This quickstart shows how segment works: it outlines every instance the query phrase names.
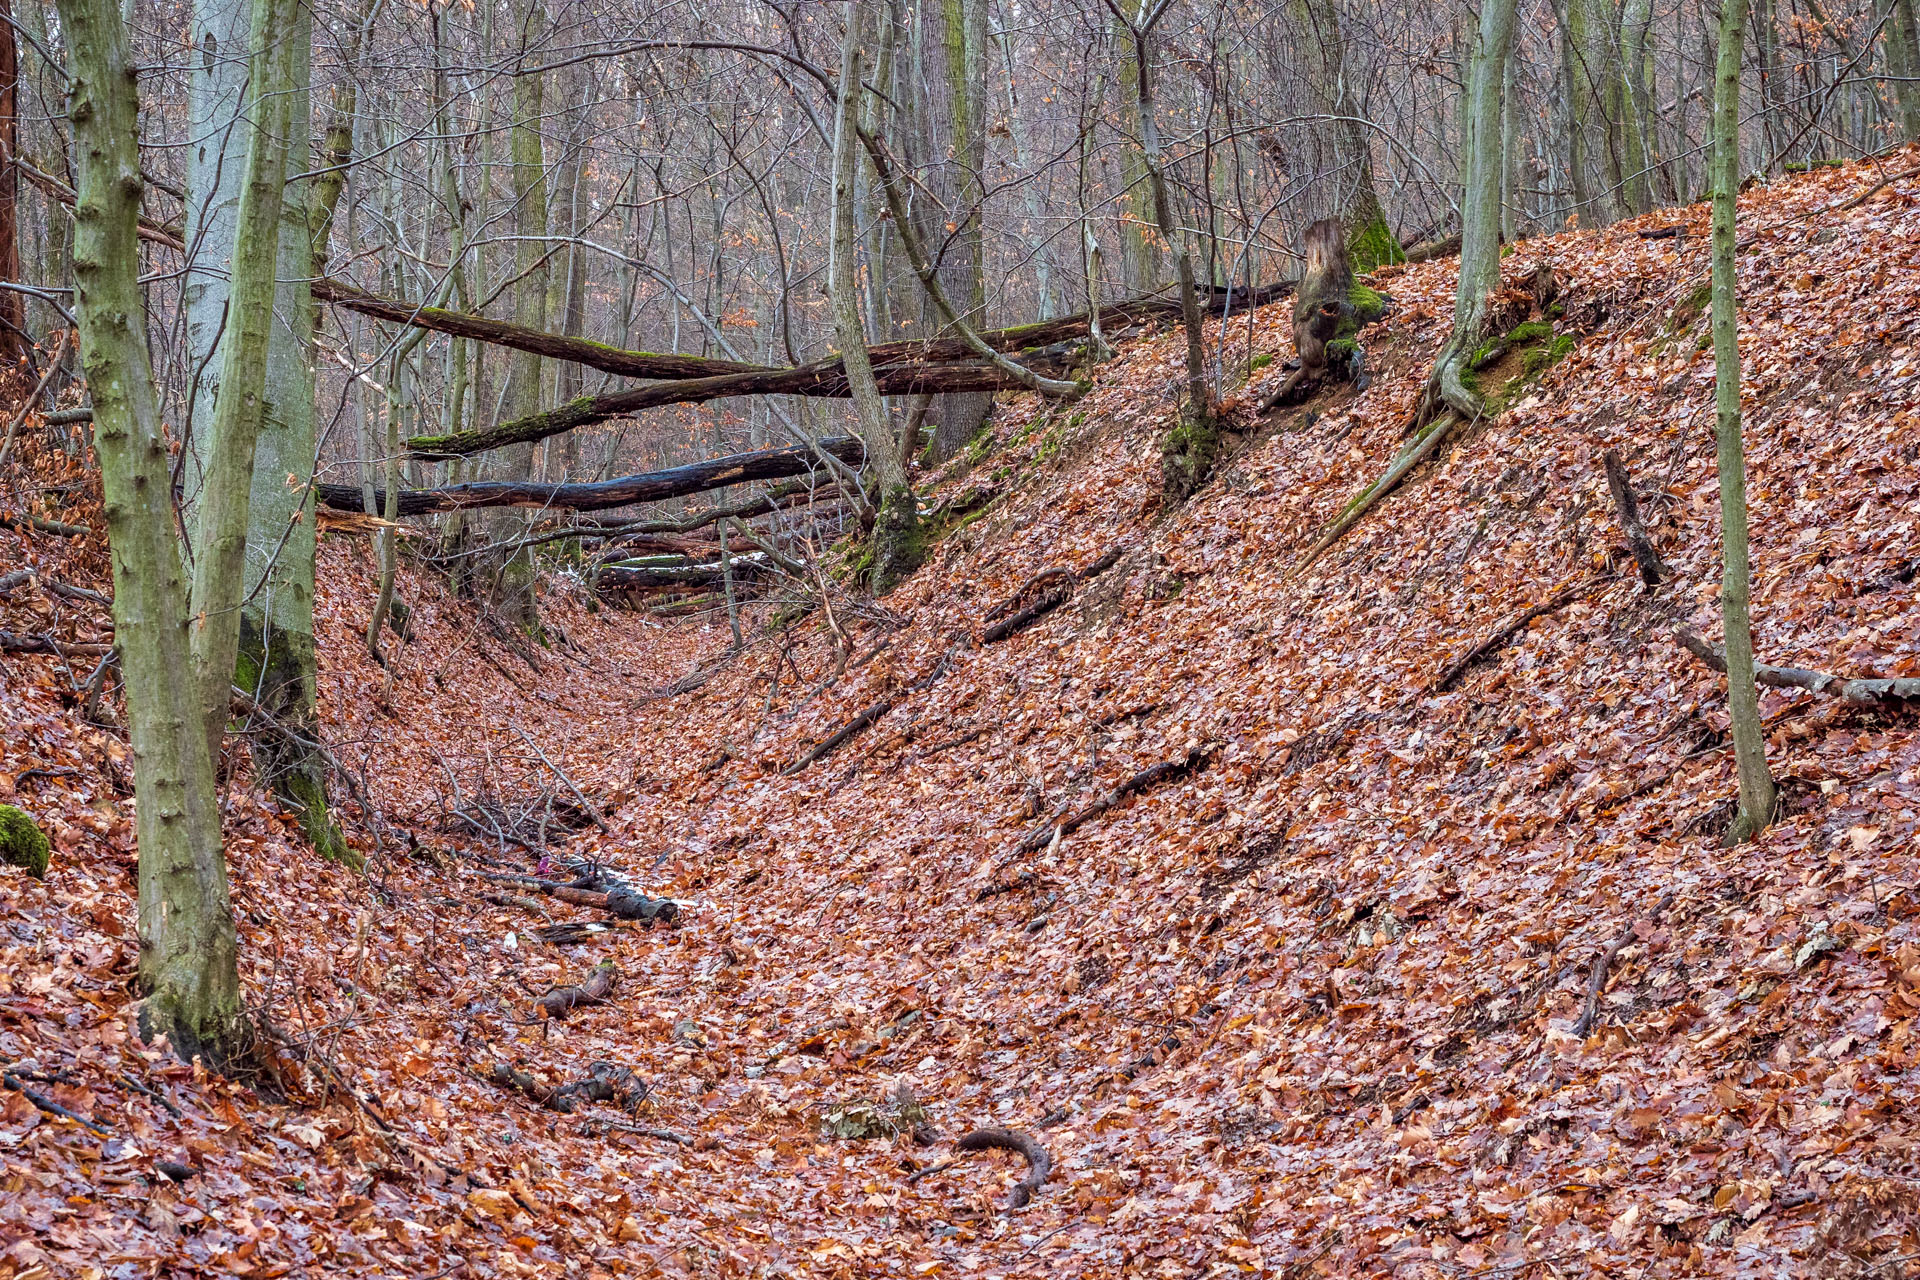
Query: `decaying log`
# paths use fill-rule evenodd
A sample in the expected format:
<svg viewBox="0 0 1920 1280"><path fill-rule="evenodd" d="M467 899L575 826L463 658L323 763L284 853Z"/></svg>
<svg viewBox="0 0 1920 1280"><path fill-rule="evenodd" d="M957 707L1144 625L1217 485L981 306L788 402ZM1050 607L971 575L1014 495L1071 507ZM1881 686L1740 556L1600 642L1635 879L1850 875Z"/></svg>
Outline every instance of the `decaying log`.
<svg viewBox="0 0 1920 1280"><path fill-rule="evenodd" d="M602 910L621 918L643 921L649 928L656 922L671 924L677 920L679 906L671 899L653 897L624 885L609 882L594 874L590 873L573 881L559 881L518 874L498 875L484 874L482 878L525 886L547 894L563 902Z"/></svg>
<svg viewBox="0 0 1920 1280"><path fill-rule="evenodd" d="M1018 1130L992 1128L974 1130L961 1137L955 1144L957 1150L968 1152L995 1149L1019 1153L1028 1163L1028 1173L1011 1189L1008 1206L1009 1211L1023 1207L1030 1202L1034 1193L1047 1181L1052 1165L1051 1156L1033 1137Z"/></svg>
<svg viewBox="0 0 1920 1280"><path fill-rule="evenodd" d="M1610 491L1618 517L1646 586L1650 588L1658 585L1667 569L1661 560L1641 519L1637 499L1629 476L1617 450L1609 448L1602 454Z"/></svg>
<svg viewBox="0 0 1920 1280"><path fill-rule="evenodd" d="M1884 679L1846 679L1836 675L1801 669L1778 667L1756 662L1754 670L1756 684L1777 688L1795 688L1817 694L1836 696L1849 703L1865 705L1920 699L1920 678ZM1675 631L1674 640L1716 671L1724 675L1727 669L1724 651L1687 626Z"/></svg>
<svg viewBox="0 0 1920 1280"><path fill-rule="evenodd" d="M491 507L527 507L581 511L605 510L637 503L665 500L736 484L796 476L820 469L823 464L810 448L786 447L725 456L658 471L581 484L542 484L531 482L476 482L433 489L401 491L397 511L402 516ZM341 510L362 512L364 500L359 486L320 484L315 487L321 504ZM817 441L817 447L842 462L856 466L865 459L861 443L856 437L833 437ZM376 489L375 504L385 510L386 494Z"/></svg>
<svg viewBox="0 0 1920 1280"><path fill-rule="evenodd" d="M63 657L71 655L98 656L113 652L113 645L105 643L81 642L72 643L61 641L44 634L26 635L0 631L0 652L45 653Z"/></svg>
<svg viewBox="0 0 1920 1280"><path fill-rule="evenodd" d="M521 1093L545 1108L569 1115L583 1102L604 1102L630 1110L644 1100L650 1090L650 1085L630 1069L602 1061L593 1063L584 1079L557 1086L545 1086L530 1074L505 1063L493 1063L486 1077L492 1084Z"/></svg>
<svg viewBox="0 0 1920 1280"><path fill-rule="evenodd" d="M612 962L603 962L595 967L584 981L576 985L554 987L534 1002L546 1018L563 1020L574 1008L605 1004L617 980L618 972Z"/></svg>
<svg viewBox="0 0 1920 1280"><path fill-rule="evenodd" d="M23 533L35 531L62 537L80 537L89 535L93 531L90 526L64 523L39 516L0 510L0 529L7 529Z"/></svg>

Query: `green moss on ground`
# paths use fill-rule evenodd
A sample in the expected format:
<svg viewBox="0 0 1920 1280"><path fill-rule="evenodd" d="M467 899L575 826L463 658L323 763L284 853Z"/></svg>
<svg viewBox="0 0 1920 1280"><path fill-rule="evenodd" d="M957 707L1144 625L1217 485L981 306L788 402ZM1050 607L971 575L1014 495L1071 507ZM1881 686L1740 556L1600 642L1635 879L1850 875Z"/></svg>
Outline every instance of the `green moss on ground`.
<svg viewBox="0 0 1920 1280"><path fill-rule="evenodd" d="M1218 424L1209 416L1190 407L1182 412L1180 420L1165 436L1162 443L1163 488L1169 500L1177 502L1185 500L1205 484L1222 449L1221 433Z"/></svg>
<svg viewBox="0 0 1920 1280"><path fill-rule="evenodd" d="M0 804L0 861L23 868L37 878L43 878L50 864L50 844L46 836L32 818L15 806Z"/></svg>

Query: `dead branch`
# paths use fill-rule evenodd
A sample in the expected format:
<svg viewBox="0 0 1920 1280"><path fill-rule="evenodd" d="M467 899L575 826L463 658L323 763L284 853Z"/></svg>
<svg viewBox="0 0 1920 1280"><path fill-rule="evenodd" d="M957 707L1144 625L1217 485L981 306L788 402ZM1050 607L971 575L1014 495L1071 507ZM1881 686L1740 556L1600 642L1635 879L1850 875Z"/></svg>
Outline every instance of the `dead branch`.
<svg viewBox="0 0 1920 1280"><path fill-rule="evenodd" d="M667 1129L640 1125L596 1117L583 1121L580 1132L589 1136L610 1131L632 1133L690 1148L696 1145L696 1139Z"/></svg>
<svg viewBox="0 0 1920 1280"><path fill-rule="evenodd" d="M106 643L64 642L44 634L26 635L0 631L0 652L45 653L61 657L72 655L97 656L112 652L114 646Z"/></svg>
<svg viewBox="0 0 1920 1280"><path fill-rule="evenodd" d="M113 1136L111 1130L55 1102L50 1098L29 1086L12 1069L0 1073L0 1083L6 1088L18 1091L34 1106L43 1112L75 1122L98 1136L105 1137Z"/></svg>
<svg viewBox="0 0 1920 1280"><path fill-rule="evenodd" d="M1033 1195L1047 1180L1052 1166L1051 1156L1033 1137L1018 1130L1004 1129L979 1129L962 1136L955 1144L956 1150L968 1152L995 1149L1017 1152L1029 1165L1028 1173L1011 1189L1008 1206L1010 1212L1029 1204Z"/></svg>
<svg viewBox="0 0 1920 1280"><path fill-rule="evenodd" d="M1836 675L1795 668L1778 667L1756 662L1753 667L1756 683L1773 688L1797 688L1811 693L1837 696L1849 703L1864 705L1920 699L1920 679L1846 679ZM1724 675L1727 669L1724 651L1688 627L1680 627L1674 634L1675 641L1716 671Z"/></svg>
<svg viewBox="0 0 1920 1280"><path fill-rule="evenodd" d="M1448 665L1428 688L1428 694L1445 692L1473 666L1489 654L1502 648L1533 621L1558 610L1596 584L1611 581L1610 576L1586 580L1564 589L1548 599L1515 615Z"/></svg>
<svg viewBox="0 0 1920 1280"><path fill-rule="evenodd" d="M1619 952L1636 936L1637 919L1629 921L1625 929L1595 961L1589 976L1584 1011L1570 1032L1575 1038L1583 1039L1588 1035L1597 1016L1599 999L1605 986L1610 969ZM1675 892L1667 891L1658 901L1648 914L1648 918L1656 920L1675 900Z"/></svg>
<svg viewBox="0 0 1920 1280"><path fill-rule="evenodd" d="M1181 778L1204 766L1210 755L1209 747L1197 747L1178 758L1157 763L1136 773L1089 805L1058 820L1040 824L1022 840L1019 850L1029 852L1040 849L1106 812L1128 797L1146 791L1163 783Z"/></svg>
<svg viewBox="0 0 1920 1280"><path fill-rule="evenodd" d="M1667 569L1661 560L1642 521L1637 500L1629 475L1616 449L1608 448L1603 455L1605 470L1616 511L1646 586L1650 588L1658 585Z"/></svg>
<svg viewBox="0 0 1920 1280"><path fill-rule="evenodd" d="M890 695L860 712L832 735L803 754L781 772L783 777L795 776L863 731L892 709L894 696Z"/></svg>

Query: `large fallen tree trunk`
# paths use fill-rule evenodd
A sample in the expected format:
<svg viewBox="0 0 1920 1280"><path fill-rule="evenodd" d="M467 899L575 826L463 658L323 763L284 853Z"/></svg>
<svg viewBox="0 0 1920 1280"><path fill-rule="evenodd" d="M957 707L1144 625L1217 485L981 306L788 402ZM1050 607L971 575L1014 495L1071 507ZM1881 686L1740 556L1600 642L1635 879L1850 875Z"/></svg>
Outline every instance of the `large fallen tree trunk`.
<svg viewBox="0 0 1920 1280"><path fill-rule="evenodd" d="M528 481L475 482L432 489L402 491L398 496L398 514L405 516L493 507L527 507L580 511L605 510L642 502L661 501L736 484L798 476L820 468L820 460L812 448L784 447L710 459L660 471L579 484L545 484ZM322 505L345 511L363 511L362 489L355 485L320 484L315 486ZM859 465L864 456L861 443L856 437L831 437L817 442L818 449L849 465ZM385 510L386 493L374 490L374 504Z"/></svg>
<svg viewBox="0 0 1920 1280"><path fill-rule="evenodd" d="M343 281L323 277L312 282L313 299L379 319L537 354L629 377L653 379L693 379L769 369L759 365L736 361L627 350L576 337L553 334L521 325L369 293Z"/></svg>
<svg viewBox="0 0 1920 1280"><path fill-rule="evenodd" d="M409 439L407 448L417 456L439 458L468 455L518 443L532 442L584 426L673 404L701 403L727 397L770 394L839 398L849 395L843 365L837 357L788 368L768 368L687 358L687 366L712 370L671 381L575 400L550 411L478 430ZM885 343L869 348L877 383L885 395L940 394L1021 389L1020 379L981 360L957 337ZM446 313L351 290L354 308L369 300L380 305L380 314L399 321L412 316L461 325L461 334L567 359L609 372L625 373L666 358L608 347L451 312ZM997 352L1026 353L1026 364L1042 364L1059 354L1053 349L1087 335L1085 313L976 335ZM1119 303L1100 310L1102 326L1111 328L1146 319L1179 316L1178 302L1149 298ZM1216 300L1238 308L1256 307L1292 293L1291 281L1240 292L1218 291Z"/></svg>
<svg viewBox="0 0 1920 1280"><path fill-rule="evenodd" d="M701 403L729 397L782 394L845 399L849 394L843 368L838 358L790 368L752 371L658 383L596 396L580 397L554 409L485 428L444 435L414 437L407 441L408 450L419 458L448 458L468 455L520 443L530 443L585 426L671 405ZM932 364L902 364L875 369L876 380L883 395L908 395L1011 390L1020 386L1011 376L980 361Z"/></svg>

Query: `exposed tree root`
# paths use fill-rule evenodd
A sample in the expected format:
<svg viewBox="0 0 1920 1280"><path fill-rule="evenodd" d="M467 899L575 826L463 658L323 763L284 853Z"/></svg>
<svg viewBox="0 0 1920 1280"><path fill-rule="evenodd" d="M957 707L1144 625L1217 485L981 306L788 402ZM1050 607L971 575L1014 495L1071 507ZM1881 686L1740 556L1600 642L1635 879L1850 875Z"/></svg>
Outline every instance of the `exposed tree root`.
<svg viewBox="0 0 1920 1280"><path fill-rule="evenodd" d="M1443 413L1416 433L1382 475L1353 499L1327 526L1291 571L1289 576L1299 576L1309 568L1383 498L1393 491L1411 470L1432 455L1461 419L1456 412Z"/></svg>
<svg viewBox="0 0 1920 1280"><path fill-rule="evenodd" d="M1599 1000L1612 964L1621 949L1636 937L1635 920L1629 920L1627 926L1615 940L1595 961L1589 975L1584 1011L1570 1032L1575 1038L1584 1039L1590 1032L1597 1016ZM1669 891L1662 896L1649 913L1650 918L1657 919L1675 900L1675 892Z"/></svg>
<svg viewBox="0 0 1920 1280"><path fill-rule="evenodd" d="M892 709L895 699L890 695L860 712L832 735L803 754L782 771L782 776L792 777L805 770L808 766L832 752L865 730Z"/></svg>
<svg viewBox="0 0 1920 1280"><path fill-rule="evenodd" d="M1016 1152L1025 1159L1029 1167L1028 1173L1011 1189L1008 1206L1010 1211L1028 1205L1034 1193L1047 1181L1052 1165L1051 1156L1034 1138L1020 1131L1008 1129L979 1129L962 1136L955 1144L957 1150L967 1152L994 1149Z"/></svg>

